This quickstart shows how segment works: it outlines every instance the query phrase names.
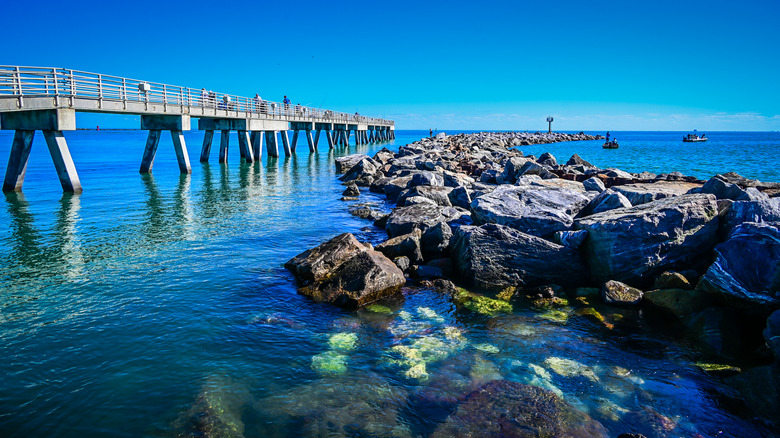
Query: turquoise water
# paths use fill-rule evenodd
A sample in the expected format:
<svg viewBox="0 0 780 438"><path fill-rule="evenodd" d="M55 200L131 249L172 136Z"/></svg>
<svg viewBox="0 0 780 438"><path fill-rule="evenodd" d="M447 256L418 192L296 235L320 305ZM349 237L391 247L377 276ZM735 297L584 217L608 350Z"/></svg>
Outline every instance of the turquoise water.
<svg viewBox="0 0 780 438"><path fill-rule="evenodd" d="M641 315L622 315L637 324L613 330L578 314L560 315L517 305L513 314L489 318L458 307L445 295L426 289L407 289L402 297L385 303L391 313L353 312L315 303L297 294L294 279L281 265L291 257L342 232L353 232L362 240L378 242L384 234L348 213L333 166L334 157L357 152L372 154L385 145L392 149L420 138L424 132L400 131L395 142L310 154L304 144L293 158L264 159L255 165L240 164L234 135L227 165L218 165L214 149L210 165L197 163L202 132L185 133L193 164L193 175L180 177L169 137L161 141L152 177L137 174L146 134L139 131L78 131L65 133L85 191L80 196L62 195L42 134L36 134L23 194L5 194L0 222L0 312L0 436L172 436L210 427L248 436L319 435L429 435L452 409L457 399L483 382L499 377L553 387L567 400L603 423L613 436L628 430L662 437L656 429L674 427L670 436L758 436L758 431L746 411L724 409L727 390L718 379L705 376L691 363L711 358L672 328L649 327ZM597 165L633 171L680 171L704 178L727 169L765 180L780 180L771 164L780 141L778 133L710 133L710 142L690 147L676 140L683 133L616 133L622 148L604 152L597 141L523 147L526 154L550 151L563 162L574 152ZM405 348L437 352L426 356L427 379L411 371L400 352ZM337 333L355 333L354 348L333 349L328 342ZM0 131L0 159L7 157L13 133ZM386 209L379 198L365 193L360 202L374 202ZM313 365L326 363L334 373L318 372ZM601 309L607 319L616 318L607 308Z"/></svg>

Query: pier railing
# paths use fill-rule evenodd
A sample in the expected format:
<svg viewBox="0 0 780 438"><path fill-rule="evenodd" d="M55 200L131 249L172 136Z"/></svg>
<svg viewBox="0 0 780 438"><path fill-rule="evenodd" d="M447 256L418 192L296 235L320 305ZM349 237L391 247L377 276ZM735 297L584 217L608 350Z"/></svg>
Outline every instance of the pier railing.
<svg viewBox="0 0 780 438"><path fill-rule="evenodd" d="M24 109L24 97L53 97L53 106L59 106L62 98L72 103L74 98L98 101L98 108L102 108L102 102L121 102L126 110L129 102L153 103L190 110L185 112L197 115L197 109L207 109L234 115L246 115L250 117L288 120L317 119L333 123L357 123L383 125L395 124L390 120L284 103L215 92L203 88L199 89L61 68L10 66L0 66L0 98L13 97L17 99L16 109Z"/></svg>

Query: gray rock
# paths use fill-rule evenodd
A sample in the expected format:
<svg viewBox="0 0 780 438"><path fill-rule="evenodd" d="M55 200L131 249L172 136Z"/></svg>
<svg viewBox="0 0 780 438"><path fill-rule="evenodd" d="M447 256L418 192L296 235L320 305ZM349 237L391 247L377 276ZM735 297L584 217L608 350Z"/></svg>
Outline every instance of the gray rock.
<svg viewBox="0 0 780 438"><path fill-rule="evenodd" d="M357 185L353 183L351 183L346 186L348 187L342 192L343 197L344 196L351 197L356 197L360 195L360 191Z"/></svg>
<svg viewBox="0 0 780 438"><path fill-rule="evenodd" d="M398 257L397 258L393 260L396 265L400 269L405 272L409 269L411 265L411 260L407 257L402 257Z"/></svg>
<svg viewBox="0 0 780 438"><path fill-rule="evenodd" d="M435 172L427 171L423 171L413 175L413 177L409 185L410 187L421 186L444 186L444 178L442 174Z"/></svg>
<svg viewBox="0 0 780 438"><path fill-rule="evenodd" d="M343 173L347 171L360 161L364 159L371 158L367 155L363 154L353 154L342 157L336 158L335 161L336 173Z"/></svg>
<svg viewBox="0 0 780 438"><path fill-rule="evenodd" d="M392 238L375 246L376 250L381 252L388 258L393 259L404 256L408 257L411 262L416 264L422 262L423 258L421 250L421 234L419 230L416 230L411 233Z"/></svg>
<svg viewBox="0 0 780 438"><path fill-rule="evenodd" d="M350 208L349 212L353 215L358 217L362 219L367 219L373 221L380 219L383 215L382 213L369 207L364 205L360 205L353 208Z"/></svg>
<svg viewBox="0 0 780 438"><path fill-rule="evenodd" d="M468 217L468 212L454 207L442 207L431 205L420 204L406 207L398 207L393 210L388 218L385 228L391 237L407 234L418 228L423 234L428 228L432 227L441 222L456 222L460 220L465 216Z"/></svg>
<svg viewBox="0 0 780 438"><path fill-rule="evenodd" d="M603 191L593 198L579 213L579 217L586 217L591 215L605 212L621 208L627 208L632 207L631 203L625 196L620 193L615 191L610 188Z"/></svg>
<svg viewBox="0 0 780 438"><path fill-rule="evenodd" d="M780 307L780 230L776 227L764 224L746 222L736 227L727 241L720 244L715 249L717 257L700 281L700 287L710 292L719 294L742 306L761 311Z"/></svg>
<svg viewBox="0 0 780 438"><path fill-rule="evenodd" d="M441 268L433 266L421 265L414 265L411 270L412 277L417 278L441 278L445 276L444 272Z"/></svg>
<svg viewBox="0 0 780 438"><path fill-rule="evenodd" d="M502 225L489 224L480 226L462 226L455 231L451 247L457 270L463 279L480 288L500 290L510 286L532 286L550 284L568 285L581 284L587 280L587 272L577 251L519 231Z"/></svg>
<svg viewBox="0 0 780 438"><path fill-rule="evenodd" d="M497 182L497 178L500 173L499 171L492 169L485 169L481 174L479 180L481 183L496 184Z"/></svg>
<svg viewBox="0 0 780 438"><path fill-rule="evenodd" d="M576 153L567 161L566 165L572 166L576 166L595 167L590 163L583 159L577 154Z"/></svg>
<svg viewBox="0 0 780 438"><path fill-rule="evenodd" d="M546 166L557 166L557 161L553 155L547 152L546 152L541 155L537 161L538 163L543 165Z"/></svg>
<svg viewBox="0 0 780 438"><path fill-rule="evenodd" d="M450 187L438 186L430 186L420 185L418 186L410 187L399 194L397 201L398 205L406 205L405 199L412 197L421 197L429 199L434 203L441 206L452 206L449 195L454 189Z"/></svg>
<svg viewBox="0 0 780 438"><path fill-rule="evenodd" d="M380 165L369 158L364 158L351 167L340 179L343 181L351 181L355 180L359 185L361 180L365 181L370 176L372 182L375 178L376 174L380 172Z"/></svg>
<svg viewBox="0 0 780 438"><path fill-rule="evenodd" d="M318 301L330 302L341 306L353 308L372 302L396 293L405 282L403 272L391 261L379 252L357 241L351 233L345 233L312 249L303 252L286 263L285 267L294 273L304 285L299 289L300 293L309 296Z"/></svg>
<svg viewBox="0 0 780 438"><path fill-rule="evenodd" d="M768 200L750 201L740 201L732 202L723 216L723 231L725 235L730 234L734 228L743 223L747 222L764 223L780 222L780 198L772 198Z"/></svg>
<svg viewBox="0 0 780 438"><path fill-rule="evenodd" d="M739 186L725 181L717 176L715 176L709 180L700 188L699 193L709 193L714 195L719 199L730 199L736 201L754 200Z"/></svg>
<svg viewBox="0 0 780 438"><path fill-rule="evenodd" d="M580 247L587 237L588 233L584 230L578 230L576 231L559 231L554 233L553 238L553 242L574 249L576 249Z"/></svg>
<svg viewBox="0 0 780 438"><path fill-rule="evenodd" d="M614 210L592 215L575 221L575 229L587 230L589 235L582 248L593 278L603 281L611 280L628 281L650 276L684 263L689 263L709 254L715 244L718 224L716 198L711 194L694 194L659 200L633 207Z"/></svg>
<svg viewBox="0 0 780 438"><path fill-rule="evenodd" d="M643 295L642 291L625 284L618 281L610 280L603 285L601 292L602 299L607 304L626 306L635 306L639 304L642 299Z"/></svg>
<svg viewBox="0 0 780 438"><path fill-rule="evenodd" d="M427 229L422 236L421 242L422 252L426 259L430 259L439 258L448 254L450 244L453 234L451 227L446 222L441 222Z"/></svg>
<svg viewBox="0 0 780 438"><path fill-rule="evenodd" d="M406 189L412 179L412 176L406 176L404 177L400 177L394 178L388 181L384 186L384 192L389 201L395 202L402 191Z"/></svg>
<svg viewBox="0 0 780 438"><path fill-rule="evenodd" d="M394 158L395 154L387 148L383 148L374 155L373 160L384 165L390 162Z"/></svg>
<svg viewBox="0 0 780 438"><path fill-rule="evenodd" d="M404 206L408 206L422 204L437 205L435 201L431 199L421 196L409 196L399 200L398 204Z"/></svg>
<svg viewBox="0 0 780 438"><path fill-rule="evenodd" d="M696 183L673 181L660 181L653 183L642 183L613 186L612 189L624 195L630 201L632 205L638 205L660 199L682 195L687 193L692 189L700 187L700 185Z"/></svg>
<svg viewBox="0 0 780 438"><path fill-rule="evenodd" d="M524 164L530 160L522 157L510 157L504 164L504 169L501 173L496 179L499 184L513 184L517 179L518 173Z"/></svg>
<svg viewBox="0 0 780 438"><path fill-rule="evenodd" d="M687 278L687 277L682 274L677 272L668 271L663 273L655 279L654 287L657 289L678 289L689 290L693 289L693 286Z"/></svg>
<svg viewBox="0 0 780 438"><path fill-rule="evenodd" d="M443 171L444 185L450 187L469 187L476 181L466 174L457 172Z"/></svg>
<svg viewBox="0 0 780 438"><path fill-rule="evenodd" d="M603 182L600 178L596 177L591 177L583 182L583 185L587 191L602 192L607 189L606 188Z"/></svg>
<svg viewBox="0 0 780 438"><path fill-rule="evenodd" d="M541 175L546 169L542 166L536 162L530 160L523 164L523 165L520 169L515 176L519 178L520 176L527 175Z"/></svg>
<svg viewBox="0 0 780 438"><path fill-rule="evenodd" d="M468 190L465 187L461 186L455 188L450 192L449 197L451 205L466 209L470 209L470 207L472 200Z"/></svg>
<svg viewBox="0 0 780 438"><path fill-rule="evenodd" d="M581 193L571 190L561 189L502 185L490 193L477 198L471 203L472 218L476 224L495 223L512 227L529 234L537 236L545 236L550 235L557 231L564 231L570 229L573 222L573 218L590 200Z"/></svg>

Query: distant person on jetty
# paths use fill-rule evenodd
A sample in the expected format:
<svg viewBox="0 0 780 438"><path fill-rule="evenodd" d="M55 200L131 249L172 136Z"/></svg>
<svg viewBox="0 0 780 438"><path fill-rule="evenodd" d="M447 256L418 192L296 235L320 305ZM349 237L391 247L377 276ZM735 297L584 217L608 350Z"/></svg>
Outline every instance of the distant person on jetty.
<svg viewBox="0 0 780 438"><path fill-rule="evenodd" d="M432 138L433 136L433 130L431 129L429 129L429 137Z"/></svg>
<svg viewBox="0 0 780 438"><path fill-rule="evenodd" d="M285 107L285 111L286 113L289 109L289 106L291 102L285 94L283 101L283 103Z"/></svg>
<svg viewBox="0 0 780 438"><path fill-rule="evenodd" d="M202 88L201 93L201 106L206 106L206 105L208 98L208 94L205 88Z"/></svg>

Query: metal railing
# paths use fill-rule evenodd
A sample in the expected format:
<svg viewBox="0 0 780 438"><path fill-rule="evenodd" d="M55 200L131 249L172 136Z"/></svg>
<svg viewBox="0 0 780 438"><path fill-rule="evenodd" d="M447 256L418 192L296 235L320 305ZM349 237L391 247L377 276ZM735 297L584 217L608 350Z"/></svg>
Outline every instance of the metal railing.
<svg viewBox="0 0 780 438"><path fill-rule="evenodd" d="M251 117L288 120L309 119L318 119L334 123L361 123L381 125L393 125L394 121L298 105L287 104L200 89L165 84L61 68L10 66L0 66L0 97L58 97L88 99L100 101L139 102L173 105L194 109L199 108L207 108L247 114Z"/></svg>

